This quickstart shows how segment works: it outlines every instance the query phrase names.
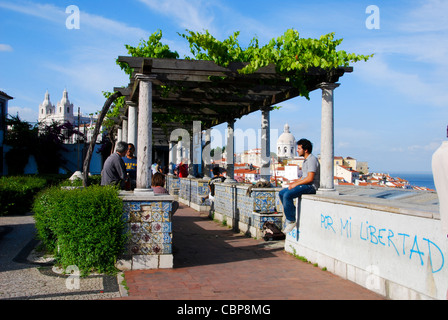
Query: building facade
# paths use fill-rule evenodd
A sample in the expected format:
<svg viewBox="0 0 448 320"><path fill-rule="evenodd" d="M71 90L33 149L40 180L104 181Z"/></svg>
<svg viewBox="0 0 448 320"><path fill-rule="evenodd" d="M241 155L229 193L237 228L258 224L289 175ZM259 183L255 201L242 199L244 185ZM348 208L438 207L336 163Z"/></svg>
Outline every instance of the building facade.
<svg viewBox="0 0 448 320"><path fill-rule="evenodd" d="M6 118L8 114L8 101L13 99L13 97L9 96L9 95L2 91L0 91L0 176L3 175L4 169L3 171L4 165L3 166L4 160L4 140L6 133Z"/></svg>
<svg viewBox="0 0 448 320"><path fill-rule="evenodd" d="M94 123L96 122L97 118L91 115L89 116L82 115L79 108L77 114L74 113L75 105L69 101L67 89L64 89L62 99L55 105L51 103L49 91L46 92L44 100L39 106L39 113L38 120L41 125L49 125L55 122L62 124L68 122L78 129L83 135L84 139L80 139L86 142L90 141L94 127ZM77 135L73 135L64 143L76 143L81 137Z"/></svg>

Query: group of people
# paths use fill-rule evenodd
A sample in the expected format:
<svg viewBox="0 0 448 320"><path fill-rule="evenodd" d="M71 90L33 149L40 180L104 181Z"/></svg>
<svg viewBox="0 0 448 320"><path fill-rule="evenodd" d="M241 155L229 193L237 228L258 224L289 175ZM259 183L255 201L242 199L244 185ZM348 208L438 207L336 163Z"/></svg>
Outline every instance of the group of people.
<svg viewBox="0 0 448 320"><path fill-rule="evenodd" d="M127 144L126 142L121 141L116 144L115 152L108 157L105 162L101 174L101 186L110 185L114 185L123 190L132 190L136 188L137 165L137 159L135 156L135 146L131 143ZM153 174L151 184L154 194L169 194L165 186L165 176L162 172L160 165L160 161L156 161L156 163L152 165ZM179 206L178 201L173 201L171 211L173 215Z"/></svg>
<svg viewBox="0 0 448 320"><path fill-rule="evenodd" d="M115 185L120 187L120 189L127 190L133 190L136 186L137 159L134 154L135 152L135 146L131 143L127 144L126 142L121 141L116 144L115 152L108 157L105 162L101 174L101 185Z"/></svg>
<svg viewBox="0 0 448 320"><path fill-rule="evenodd" d="M121 141L116 144L115 152L108 157L105 162L101 174L101 185L114 185L118 186L123 190L132 190L136 188L137 166L137 159L135 156L135 145ZM162 172L159 159L152 166L153 177L152 180L152 186L157 188L157 193L168 193L164 187L165 185L165 176Z"/></svg>
<svg viewBox="0 0 448 320"><path fill-rule="evenodd" d="M297 154L305 159L302 166L302 177L294 181L286 188L282 189L279 193L279 197L283 206L286 221L285 228L281 231L286 234L293 230L297 223L296 210L294 203L294 198L300 198L302 194L315 194L320 184L320 168L318 159L312 153L313 147L311 142L306 139L302 139L297 142ZM118 142L116 148L116 152L109 156L104 165L102 172L101 185L118 185L123 189L131 189L135 188L137 161L134 155L135 151L134 145L123 142ZM165 177L160 168L160 163L158 160L153 166L152 188L155 194L164 194L169 192L165 188ZM214 196L214 183L225 181L218 166L213 169L213 177L209 182L209 194L208 198L213 202ZM188 174L187 166L181 162L177 169L179 177L186 177Z"/></svg>

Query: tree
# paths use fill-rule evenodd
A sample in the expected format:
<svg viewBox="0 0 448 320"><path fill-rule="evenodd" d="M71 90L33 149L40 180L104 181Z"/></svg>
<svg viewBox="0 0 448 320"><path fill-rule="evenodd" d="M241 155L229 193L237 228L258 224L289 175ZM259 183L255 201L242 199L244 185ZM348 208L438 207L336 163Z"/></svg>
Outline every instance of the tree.
<svg viewBox="0 0 448 320"><path fill-rule="evenodd" d="M35 157L38 168L38 172L42 174L53 173L58 173L60 167L63 163L61 155L61 151L65 149L63 141L75 134L82 135L73 125L67 122L63 123L54 122L49 125L41 124L31 125L29 122L21 120L18 116L9 116L6 120L8 131L5 140L5 144L11 146L11 150L6 153L5 157L8 167L9 174L14 175L23 174L30 155Z"/></svg>
<svg viewBox="0 0 448 320"><path fill-rule="evenodd" d="M88 174L90 166L90 163L95 145L97 138L101 128L102 124L111 105L117 99L122 96L121 92L115 92L108 97L101 111L98 119L95 126L89 146L83 165L83 170L82 174L83 178L83 185L86 187L88 183Z"/></svg>

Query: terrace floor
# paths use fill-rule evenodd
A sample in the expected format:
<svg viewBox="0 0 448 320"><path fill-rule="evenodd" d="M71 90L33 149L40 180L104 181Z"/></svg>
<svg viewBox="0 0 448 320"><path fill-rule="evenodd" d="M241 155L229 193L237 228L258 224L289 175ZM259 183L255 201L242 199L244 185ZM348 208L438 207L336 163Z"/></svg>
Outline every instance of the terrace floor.
<svg viewBox="0 0 448 320"><path fill-rule="evenodd" d="M173 219L173 243L174 269L138 270L125 272L126 283L129 288L127 296L120 299L133 300L289 300L384 300L384 298L350 281L343 279L309 263L300 260L284 251L284 242L258 240L236 233L227 227L210 220L206 214L198 212L182 204Z"/></svg>

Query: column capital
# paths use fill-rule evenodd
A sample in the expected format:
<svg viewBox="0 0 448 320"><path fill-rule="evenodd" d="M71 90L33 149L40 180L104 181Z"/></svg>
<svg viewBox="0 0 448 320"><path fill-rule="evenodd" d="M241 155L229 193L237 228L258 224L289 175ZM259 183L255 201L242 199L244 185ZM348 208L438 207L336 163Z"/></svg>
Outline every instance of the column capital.
<svg viewBox="0 0 448 320"><path fill-rule="evenodd" d="M126 105L136 107L138 104L136 102L129 100L130 101L125 101L125 103Z"/></svg>
<svg viewBox="0 0 448 320"><path fill-rule="evenodd" d="M323 89L328 89L333 90L340 86L340 84L338 83L331 83L327 82L323 82L318 85L318 88Z"/></svg>
<svg viewBox="0 0 448 320"><path fill-rule="evenodd" d="M233 125L236 121L236 119L234 118L228 118L230 119L226 119L228 120L226 121L228 125Z"/></svg>
<svg viewBox="0 0 448 320"><path fill-rule="evenodd" d="M263 111L268 112L272 111L274 107L271 105L269 106L263 106L259 109L262 111L263 113Z"/></svg>
<svg viewBox="0 0 448 320"><path fill-rule="evenodd" d="M155 75L151 75L145 74L137 73L134 77L135 80L147 82L151 82L156 79L156 77Z"/></svg>

